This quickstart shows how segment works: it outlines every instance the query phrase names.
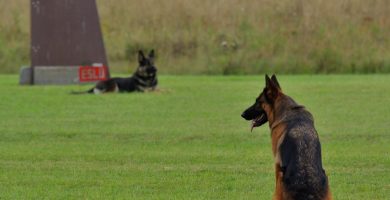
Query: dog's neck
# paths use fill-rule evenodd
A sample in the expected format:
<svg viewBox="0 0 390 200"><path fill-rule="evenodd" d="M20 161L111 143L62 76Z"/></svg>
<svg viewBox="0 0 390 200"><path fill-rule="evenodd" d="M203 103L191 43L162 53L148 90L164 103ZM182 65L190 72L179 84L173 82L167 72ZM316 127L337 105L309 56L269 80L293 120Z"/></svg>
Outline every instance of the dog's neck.
<svg viewBox="0 0 390 200"><path fill-rule="evenodd" d="M274 107L271 121L269 118L269 126L271 130L275 128L281 124L289 120L288 117L289 115L286 114L286 112L294 112L295 110L299 110L304 109L304 106L302 106L298 104L290 97L286 95L282 94L277 98L281 98L275 101Z"/></svg>

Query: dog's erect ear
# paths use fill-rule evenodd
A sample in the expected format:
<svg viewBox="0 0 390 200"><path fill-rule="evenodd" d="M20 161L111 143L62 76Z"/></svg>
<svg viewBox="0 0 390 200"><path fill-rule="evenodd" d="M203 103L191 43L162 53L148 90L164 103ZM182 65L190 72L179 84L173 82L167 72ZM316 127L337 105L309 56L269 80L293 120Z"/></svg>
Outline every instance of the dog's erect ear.
<svg viewBox="0 0 390 200"><path fill-rule="evenodd" d="M149 54L148 56L151 63L153 64L154 62L155 57L155 53L154 49L152 49Z"/></svg>
<svg viewBox="0 0 390 200"><path fill-rule="evenodd" d="M278 86L274 81L270 79L268 75L265 76L266 84L266 89L265 87L266 94L265 94L267 99L271 102L269 103L273 103L274 101L278 96L280 92L280 90Z"/></svg>
<svg viewBox="0 0 390 200"><path fill-rule="evenodd" d="M280 84L279 84L275 74L273 74L271 78L272 82L277 86L280 91L281 89Z"/></svg>
<svg viewBox="0 0 390 200"><path fill-rule="evenodd" d="M155 53L154 49L152 49L149 54L149 56L148 54L149 58L153 59L155 57Z"/></svg>
<svg viewBox="0 0 390 200"><path fill-rule="evenodd" d="M272 81L271 80L267 74L266 73L265 78L266 88L269 88Z"/></svg>
<svg viewBox="0 0 390 200"><path fill-rule="evenodd" d="M138 59L139 63L142 63L143 62L145 58L144 54L142 50L139 50L138 55Z"/></svg>

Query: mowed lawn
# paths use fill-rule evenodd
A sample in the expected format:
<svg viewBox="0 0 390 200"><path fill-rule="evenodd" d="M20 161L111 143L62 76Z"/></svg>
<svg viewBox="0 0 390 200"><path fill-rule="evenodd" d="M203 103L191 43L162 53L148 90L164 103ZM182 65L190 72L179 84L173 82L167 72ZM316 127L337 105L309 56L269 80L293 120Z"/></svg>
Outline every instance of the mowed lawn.
<svg viewBox="0 0 390 200"><path fill-rule="evenodd" d="M147 93L93 95L70 95L69 91L88 89L89 85L75 86L19 86L17 75L0 75L0 199L271 199L274 189L274 173L268 124L250 133L250 123L240 117L241 112L254 102L264 85L264 76L160 76L160 92ZM309 109L315 118L322 145L323 164L328 174L334 199L381 199L390 199L390 75L321 75L317 76L303 75L283 75L278 77L284 92Z"/></svg>

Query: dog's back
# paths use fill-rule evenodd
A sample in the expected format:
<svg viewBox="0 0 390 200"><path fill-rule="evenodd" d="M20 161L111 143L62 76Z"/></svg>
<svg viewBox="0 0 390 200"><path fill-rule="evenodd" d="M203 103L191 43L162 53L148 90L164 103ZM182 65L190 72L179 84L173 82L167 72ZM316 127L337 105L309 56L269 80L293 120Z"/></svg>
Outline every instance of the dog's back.
<svg viewBox="0 0 390 200"><path fill-rule="evenodd" d="M130 78L112 78L114 82L115 82L118 87L118 90L121 92L130 92L137 91L137 84L134 78L132 77L128 77Z"/></svg>
<svg viewBox="0 0 390 200"><path fill-rule="evenodd" d="M294 102L290 109L289 109L283 114L286 116L284 124L286 127L285 133L283 141L279 146L279 150L283 175L283 182L285 189L285 196L295 200L318 200L323 199L327 192L327 178L322 166L321 155L321 147L318 135L314 127L314 123L312 115L303 107L298 105Z"/></svg>

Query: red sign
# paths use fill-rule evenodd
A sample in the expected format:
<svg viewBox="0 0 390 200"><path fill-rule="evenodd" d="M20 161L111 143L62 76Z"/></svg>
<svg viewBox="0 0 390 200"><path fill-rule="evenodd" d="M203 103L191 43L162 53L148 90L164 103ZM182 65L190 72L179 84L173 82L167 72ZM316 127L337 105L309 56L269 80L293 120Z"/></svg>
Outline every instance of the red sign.
<svg viewBox="0 0 390 200"><path fill-rule="evenodd" d="M95 81L106 80L107 78L108 73L108 68L105 66L80 66L79 69L79 78L80 82L91 82Z"/></svg>

